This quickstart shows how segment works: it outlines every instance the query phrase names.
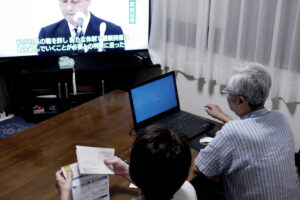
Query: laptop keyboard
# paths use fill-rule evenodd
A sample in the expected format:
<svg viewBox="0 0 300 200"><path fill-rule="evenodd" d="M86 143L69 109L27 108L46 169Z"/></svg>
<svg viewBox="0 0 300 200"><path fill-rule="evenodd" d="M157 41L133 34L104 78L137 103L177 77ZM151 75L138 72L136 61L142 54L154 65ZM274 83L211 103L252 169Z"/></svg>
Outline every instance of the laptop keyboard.
<svg viewBox="0 0 300 200"><path fill-rule="evenodd" d="M172 118L173 119L162 119L159 123L168 127L174 130L174 131L179 130L191 124L196 120L203 121L203 124L207 122L191 115L190 114L182 113L177 116Z"/></svg>

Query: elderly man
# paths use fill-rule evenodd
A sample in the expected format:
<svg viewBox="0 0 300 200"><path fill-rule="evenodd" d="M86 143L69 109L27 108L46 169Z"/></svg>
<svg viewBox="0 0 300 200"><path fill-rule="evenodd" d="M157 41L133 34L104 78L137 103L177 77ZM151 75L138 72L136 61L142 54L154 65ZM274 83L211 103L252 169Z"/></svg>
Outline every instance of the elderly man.
<svg viewBox="0 0 300 200"><path fill-rule="evenodd" d="M225 199L235 200L285 200L289 199L294 200L300 200L300 191L298 185L298 179L296 173L294 157L294 140L292 130L286 117L278 111L269 111L263 106L268 96L271 85L271 79L269 73L260 65L256 63L248 63L243 65L240 69L234 71L229 78L226 89L228 103L232 111L241 118L238 120L233 120L227 115L216 105L209 104L205 106L206 112L213 117L222 121L225 123L221 130L217 132L216 136L210 144L200 152L195 161L196 169L208 177L220 175L223 185Z"/></svg>

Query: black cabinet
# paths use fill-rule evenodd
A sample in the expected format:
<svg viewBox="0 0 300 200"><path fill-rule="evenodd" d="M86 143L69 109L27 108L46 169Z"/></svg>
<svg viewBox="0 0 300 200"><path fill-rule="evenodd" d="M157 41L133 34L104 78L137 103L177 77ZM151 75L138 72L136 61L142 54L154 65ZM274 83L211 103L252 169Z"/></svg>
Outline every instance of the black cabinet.
<svg viewBox="0 0 300 200"><path fill-rule="evenodd" d="M8 84L8 89L11 101L14 106L14 110L13 112L24 117L27 121L36 123L42 121L90 100L101 95L105 92L104 87L104 81L101 76L95 77L94 72L90 71L88 73L82 72L75 72L75 85L73 80L74 75L72 70L57 70L45 72L21 74L17 76L11 77L6 79Z"/></svg>
<svg viewBox="0 0 300 200"><path fill-rule="evenodd" d="M70 105L68 101L70 94L70 87L71 81L70 77L72 72L55 72L57 73L45 74L39 74L31 75L30 80L27 79L30 77L24 77L28 83L24 85L27 89L30 101L27 105L30 112L27 114L38 115L46 115L44 116L34 117L37 118L47 118L54 115L69 109Z"/></svg>
<svg viewBox="0 0 300 200"><path fill-rule="evenodd" d="M104 56L92 55L84 59L80 59L76 56L75 87L72 69L59 69L55 63L40 59L44 62L21 62L14 62L6 68L2 68L1 75L5 76L9 93L10 103L14 107L9 112L24 117L29 122L39 122L49 118L104 94L115 89L127 90L128 86L161 73L160 65L152 65L149 57L145 59L137 58L131 55L123 54L119 56L110 56L109 54Z"/></svg>

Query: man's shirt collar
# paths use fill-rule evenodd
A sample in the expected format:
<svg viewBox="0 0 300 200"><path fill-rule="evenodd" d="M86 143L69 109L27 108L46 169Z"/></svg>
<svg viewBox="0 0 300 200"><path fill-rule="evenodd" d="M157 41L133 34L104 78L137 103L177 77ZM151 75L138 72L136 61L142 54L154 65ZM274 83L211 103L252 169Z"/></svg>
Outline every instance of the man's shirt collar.
<svg viewBox="0 0 300 200"><path fill-rule="evenodd" d="M263 115L269 112L266 108L261 108L263 109L256 110L248 113L241 117L241 119L245 119L254 117Z"/></svg>

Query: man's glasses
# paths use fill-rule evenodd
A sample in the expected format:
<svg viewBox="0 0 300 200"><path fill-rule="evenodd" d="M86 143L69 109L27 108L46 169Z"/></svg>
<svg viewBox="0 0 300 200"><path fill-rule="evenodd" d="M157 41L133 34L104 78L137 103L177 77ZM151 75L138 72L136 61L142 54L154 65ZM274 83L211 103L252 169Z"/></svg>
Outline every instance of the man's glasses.
<svg viewBox="0 0 300 200"><path fill-rule="evenodd" d="M222 88L220 92L222 96L226 96L228 94L227 89L225 86L223 89Z"/></svg>

